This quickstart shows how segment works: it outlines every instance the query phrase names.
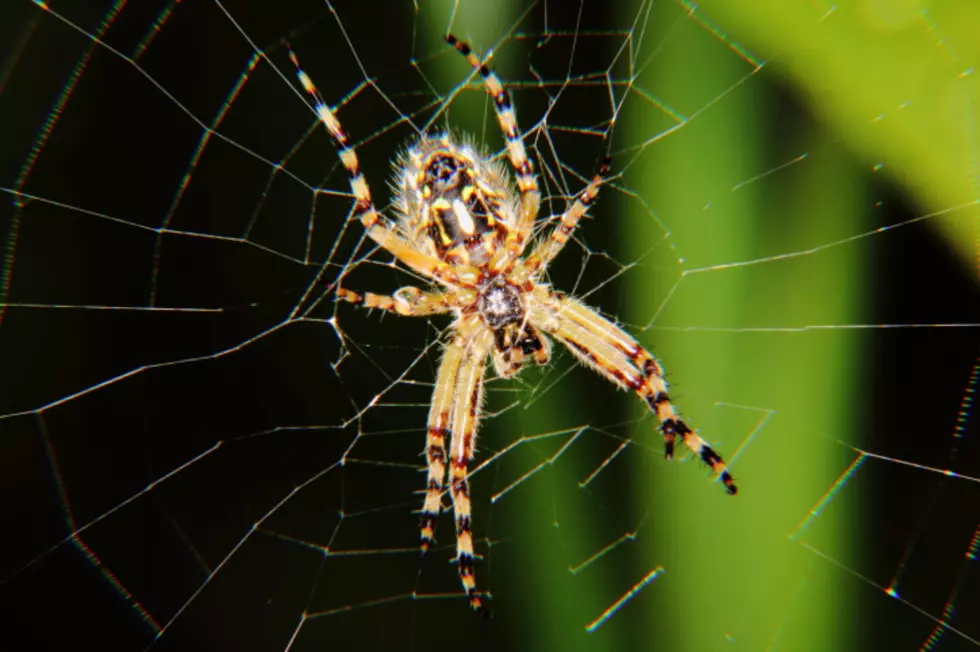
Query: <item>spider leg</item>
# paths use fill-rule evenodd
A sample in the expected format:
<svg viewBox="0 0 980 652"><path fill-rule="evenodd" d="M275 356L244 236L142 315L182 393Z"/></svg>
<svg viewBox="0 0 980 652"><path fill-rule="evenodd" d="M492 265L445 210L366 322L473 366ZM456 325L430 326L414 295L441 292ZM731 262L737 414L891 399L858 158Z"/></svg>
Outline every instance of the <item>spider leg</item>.
<svg viewBox="0 0 980 652"><path fill-rule="evenodd" d="M530 277L541 268L547 266L560 252L568 241L580 221L586 214L598 195L600 186L605 182L610 168L610 157L606 156L597 173L575 201L560 217L560 221L547 238L540 240L525 260L523 264L526 276Z"/></svg>
<svg viewBox="0 0 980 652"><path fill-rule="evenodd" d="M476 588L474 562L476 558L474 551L471 524L471 509L468 476L468 464L474 457L475 437L483 396L483 384L487 357L493 345L493 334L478 322L473 322L476 332L466 345L453 392L452 432L450 444L450 464L449 473L451 494L455 516L457 547L456 561L461 582L468 597L471 609L487 617L489 612Z"/></svg>
<svg viewBox="0 0 980 652"><path fill-rule="evenodd" d="M448 312L454 307L453 296L446 293L436 292L425 292L413 286L408 286L399 289L392 296L375 294L370 292L360 293L341 287L336 290L336 297L340 300L362 306L368 309L377 308L404 316L425 316Z"/></svg>
<svg viewBox="0 0 980 652"><path fill-rule="evenodd" d="M509 253L509 259L517 258L530 234L540 205L540 191L518 127L516 115L510 95L497 75L477 58L467 43L459 40L451 34L447 34L445 40L460 53L480 75L493 101L498 123L505 138L509 160L517 175L517 183L521 198L522 207L515 230L509 231L503 251Z"/></svg>
<svg viewBox="0 0 980 652"><path fill-rule="evenodd" d="M335 113L325 102L310 77L301 69L297 55L290 49L289 56L296 69L297 76L304 89L314 101L316 113L330 135L342 163L348 174L350 188L355 200L353 216L361 222L369 238L415 271L446 284L454 285L459 283L459 278L452 266L436 257L424 253L413 247L409 241L384 224L374 204L370 189L360 169L359 159L348 135L341 125Z"/></svg>
<svg viewBox="0 0 980 652"><path fill-rule="evenodd" d="M542 288L541 296L547 291L546 305L540 305L532 310L531 321L563 342L576 357L619 386L631 390L644 400L661 422L661 430L665 439L665 454L668 459L672 458L675 439L680 437L684 444L719 476L729 495L737 494L737 488L722 457L686 424L671 403L661 365L634 338L587 306L571 298L557 296Z"/></svg>
<svg viewBox="0 0 980 652"><path fill-rule="evenodd" d="M420 519L421 547L424 553L434 542L435 523L442 506L441 500L446 472L446 455L445 440L450 428L456 382L466 343L465 338L460 335L445 347L435 383L435 387L429 414L426 447L425 451L427 463L427 485Z"/></svg>

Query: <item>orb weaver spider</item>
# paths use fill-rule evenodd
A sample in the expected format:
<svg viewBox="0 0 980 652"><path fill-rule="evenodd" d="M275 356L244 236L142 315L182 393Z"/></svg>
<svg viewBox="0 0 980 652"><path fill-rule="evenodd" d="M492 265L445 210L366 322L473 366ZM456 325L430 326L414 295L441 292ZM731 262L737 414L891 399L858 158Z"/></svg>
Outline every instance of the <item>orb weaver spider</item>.
<svg viewBox="0 0 980 652"><path fill-rule="evenodd" d="M416 273L435 282L432 290L406 286L389 296L337 287L337 299L406 316L426 316L451 312L455 319L439 365L428 420L426 448L427 484L420 522L422 551L433 544L435 523L442 506L447 463L457 542L456 560L462 585L473 611L487 614L484 596L476 589L468 467L474 456L475 436L481 410L486 362L491 355L497 376L512 377L526 364L547 364L551 351L550 336L564 345L578 360L621 388L635 392L657 416L665 442L665 455L670 460L678 439L715 472L731 496L738 491L722 457L685 423L671 403L661 364L628 333L580 301L554 290L542 278L549 264L557 256L595 200L609 170L609 157L545 238L532 238L541 200L539 188L518 127L510 95L496 74L475 56L468 45L449 34L445 38L479 73L493 102L499 126L505 138L508 159L516 175L516 194L506 168L448 134L423 135L394 161L397 225L389 226L376 208L351 140L293 53L289 54L304 90L309 94L347 172L354 201L352 216L360 221L370 239Z"/></svg>

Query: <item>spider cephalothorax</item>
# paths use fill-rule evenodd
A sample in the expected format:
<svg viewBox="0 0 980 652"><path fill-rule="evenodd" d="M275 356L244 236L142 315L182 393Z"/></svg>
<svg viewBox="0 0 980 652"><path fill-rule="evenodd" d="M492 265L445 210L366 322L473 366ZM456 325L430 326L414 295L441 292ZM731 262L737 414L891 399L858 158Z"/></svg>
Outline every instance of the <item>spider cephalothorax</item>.
<svg viewBox="0 0 980 652"><path fill-rule="evenodd" d="M437 374L428 420L426 446L427 484L420 522L422 550L433 544L436 519L442 510L448 470L448 490L455 515L458 571L472 609L487 614L484 596L477 590L467 465L473 460L487 358L492 356L498 376L516 375L527 359L542 365L550 359L550 337L560 342L579 360L616 385L637 394L659 418L668 460L678 439L718 475L730 495L737 491L723 459L680 417L671 402L660 364L627 332L580 301L553 290L541 277L594 201L608 171L608 159L546 237L531 238L541 196L520 134L509 95L499 80L462 42L447 34L446 40L478 71L491 95L516 183L516 192L502 166L447 134L422 137L395 161L398 226L389 226L377 211L350 139L292 54L303 88L315 99L317 114L332 137L348 175L354 201L353 214L365 227L368 237L417 274L432 279L436 286L428 291L409 285L390 296L355 292L338 286L337 295L342 300L413 317L449 312L455 316Z"/></svg>
<svg viewBox="0 0 980 652"><path fill-rule="evenodd" d="M520 289L509 283L501 276L496 276L481 286L478 298L477 308L487 325L495 331L501 331L512 324L526 321L526 311Z"/></svg>
<svg viewBox="0 0 980 652"><path fill-rule="evenodd" d="M533 356L534 363L545 364L550 360L550 345L529 322L529 316L526 305L529 295L502 275L495 275L481 285L475 309L487 327L493 331L495 349L493 358L496 372L501 377L510 377L520 370L527 356Z"/></svg>

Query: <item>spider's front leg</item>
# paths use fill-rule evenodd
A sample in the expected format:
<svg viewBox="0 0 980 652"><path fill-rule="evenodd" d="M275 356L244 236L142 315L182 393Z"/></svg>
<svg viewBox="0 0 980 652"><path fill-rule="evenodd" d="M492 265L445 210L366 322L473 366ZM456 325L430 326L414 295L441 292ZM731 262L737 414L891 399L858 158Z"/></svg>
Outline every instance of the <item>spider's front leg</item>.
<svg viewBox="0 0 980 652"><path fill-rule="evenodd" d="M425 453L427 466L427 483L424 501L419 522L422 552L426 552L435 541L435 524L442 507L442 496L446 470L446 449L445 442L450 429L456 381L466 345L463 335L458 335L455 339L446 345L436 378L434 391L429 412Z"/></svg>
<svg viewBox="0 0 980 652"><path fill-rule="evenodd" d="M722 457L685 423L670 401L661 365L632 337L620 328L577 300L558 296L542 287L537 294L540 302L532 314L532 322L561 340L576 357L614 383L637 394L658 417L665 440L665 454L668 459L672 458L675 439L680 438L683 443L718 475L730 495L737 494L737 488Z"/></svg>
<svg viewBox="0 0 980 652"><path fill-rule="evenodd" d="M428 474L425 502L421 511L420 527L423 553L434 543L435 521L440 511L447 456L445 441L447 433L451 437L448 456L450 491L455 515L457 546L456 561L461 582L473 610L485 616L489 614L475 583L475 559L471 526L472 520L467 467L474 457L476 432L483 395L483 382L486 359L493 344L492 333L477 319L470 317L459 321L452 341L446 346L437 376L429 417L426 451Z"/></svg>
<svg viewBox="0 0 980 652"><path fill-rule="evenodd" d="M521 208L515 228L509 231L503 251L508 253L508 258L512 259L518 256L530 234L539 209L541 198L532 163L528 157L517 122L516 113L509 93L498 76L483 63L472 51L468 43L458 40L453 34L447 34L445 38L447 43L453 47L465 58L481 77L492 100L500 129L505 138L508 157L517 177L517 183L521 199Z"/></svg>

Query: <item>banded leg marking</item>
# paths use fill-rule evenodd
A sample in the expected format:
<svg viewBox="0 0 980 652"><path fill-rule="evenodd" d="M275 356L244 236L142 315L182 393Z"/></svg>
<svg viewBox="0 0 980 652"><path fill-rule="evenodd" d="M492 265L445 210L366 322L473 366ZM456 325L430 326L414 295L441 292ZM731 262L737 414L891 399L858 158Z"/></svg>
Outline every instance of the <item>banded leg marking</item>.
<svg viewBox="0 0 980 652"><path fill-rule="evenodd" d="M492 346L492 335L489 330L484 330L470 342L460 366L456 384L450 447L450 486L456 525L457 549L456 561L461 582L472 609L485 617L489 617L489 610L476 587L475 572L476 557L473 546L472 517L468 476L468 466L474 457L476 433L483 397L483 384L487 357Z"/></svg>
<svg viewBox="0 0 980 652"><path fill-rule="evenodd" d="M385 225L375 207L369 186L360 169L359 160L350 138L339 121L335 113L326 103L312 80L301 67L297 56L290 48L289 56L296 69L297 76L305 92L312 98L317 116L328 131L339 157L348 175L350 188L355 201L353 215L361 222L369 238L415 271L446 284L456 284L459 280L454 270L447 262L419 251L407 240Z"/></svg>
<svg viewBox="0 0 980 652"><path fill-rule="evenodd" d="M448 312L452 307L450 296L444 293L436 293L424 292L418 288L411 286L398 289L392 296L375 294L370 292L360 293L341 287L337 288L336 295L339 300L359 305L368 309L379 309L405 316L425 316Z"/></svg>
<svg viewBox="0 0 980 652"><path fill-rule="evenodd" d="M610 169L610 159L607 155L596 174L574 202L561 216L558 224L551 232L548 238L540 240L524 263L528 276L532 274L542 267L546 266L557 256L567 243L579 223L596 199L602 184L607 180L607 176Z"/></svg>
<svg viewBox="0 0 980 652"><path fill-rule="evenodd" d="M420 513L420 528L421 546L423 553L434 543L435 523L441 509L441 502L446 471L446 458L445 439L450 427L450 420L456 381L463 355L465 340L459 337L446 346L436 379L436 383L429 414L426 446L427 478L424 503Z"/></svg>
<svg viewBox="0 0 980 652"><path fill-rule="evenodd" d="M672 459L675 441L679 436L685 445L718 475L730 495L737 494L737 487L722 457L686 424L671 402L661 366L634 338L590 308L574 299L552 296L559 315L559 323L554 333L578 358L616 384L634 391L658 417L665 440L665 456ZM532 314L532 322L539 319L542 329L547 322L539 315Z"/></svg>
<svg viewBox="0 0 980 652"><path fill-rule="evenodd" d="M450 33L444 39L466 59L482 78L493 103L500 128L505 138L508 156L517 177L517 183L521 196L522 209L518 219L517 228L509 233L503 250L510 252L512 258L516 257L523 248L524 243L530 235L540 204L540 191L519 130L515 110L509 93L497 75L477 58L467 43L459 40Z"/></svg>

